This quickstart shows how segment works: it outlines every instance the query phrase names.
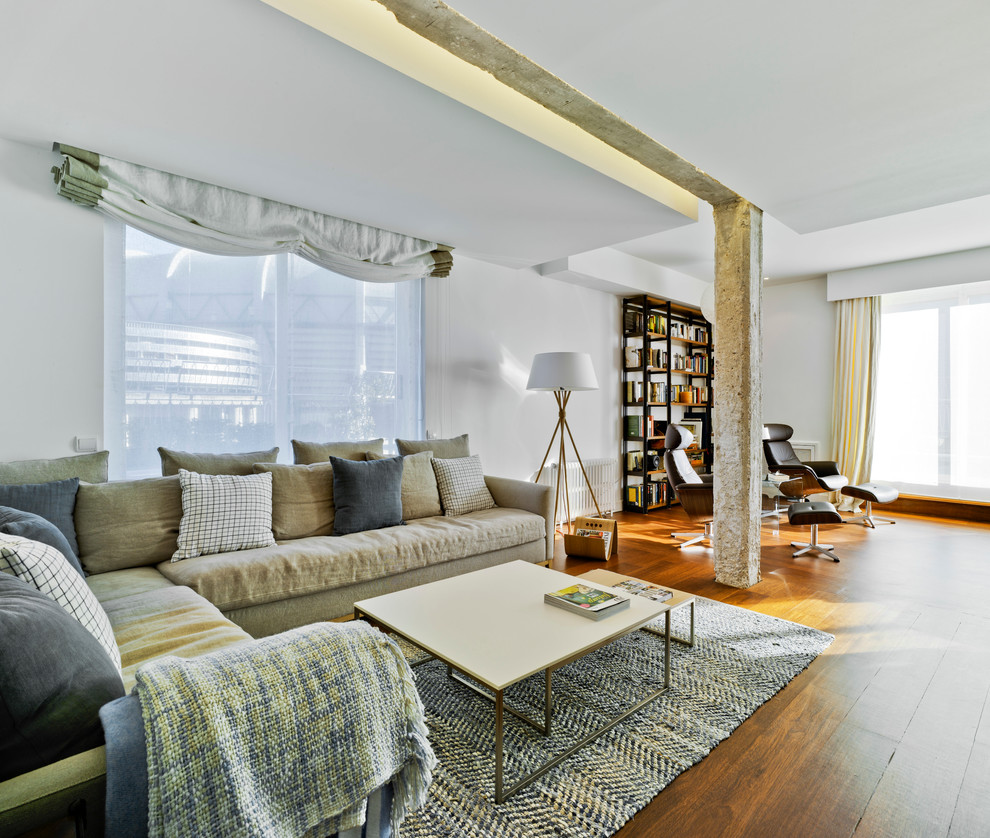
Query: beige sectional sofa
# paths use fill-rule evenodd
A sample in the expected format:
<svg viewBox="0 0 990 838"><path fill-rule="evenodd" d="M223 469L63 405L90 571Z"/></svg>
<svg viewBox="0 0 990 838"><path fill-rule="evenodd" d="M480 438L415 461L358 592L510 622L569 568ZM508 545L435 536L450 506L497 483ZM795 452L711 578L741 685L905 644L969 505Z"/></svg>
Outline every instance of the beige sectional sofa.
<svg viewBox="0 0 990 838"><path fill-rule="evenodd" d="M119 482L81 484L76 497L75 523L81 563L89 575L86 580L109 617L121 653L125 690L133 686L135 669L148 660L168 654L190 657L311 622L349 617L357 600L517 559L545 564L553 553L552 502L550 488L512 479L484 477L497 507L455 517L431 516L409 520L405 525L339 536L324 534L293 536L295 530L312 528L315 505L326 505L325 491L307 498L305 485L321 466L267 464L254 470L280 471L273 479L273 529L276 545L171 562L182 517L182 496L178 476ZM77 801L85 801L89 834L102 834L102 811L105 788L105 749L101 746L0 783L0 836L16 835L64 815Z"/></svg>

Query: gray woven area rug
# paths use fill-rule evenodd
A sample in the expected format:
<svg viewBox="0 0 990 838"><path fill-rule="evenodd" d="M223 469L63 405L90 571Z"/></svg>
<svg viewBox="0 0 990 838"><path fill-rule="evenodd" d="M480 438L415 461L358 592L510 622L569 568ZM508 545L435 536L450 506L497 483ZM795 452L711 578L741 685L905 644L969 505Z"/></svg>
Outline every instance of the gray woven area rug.
<svg viewBox="0 0 990 838"><path fill-rule="evenodd" d="M575 838L611 836L679 774L702 759L748 717L812 662L833 640L831 634L711 600L697 600L697 642L693 648L672 643L672 690L500 805L494 803L494 715L492 703L447 678L445 666L434 660L415 668L417 684L426 709L431 741L439 760L427 805L408 817L401 830L401 838L454 838L571 836ZM507 784L558 754L662 684L663 638L638 631L554 673L554 734L549 740L512 716L506 715L506 776ZM507 701L542 719L544 680L539 674L507 691ZM688 636L688 609L680 609L673 614L674 634Z"/></svg>

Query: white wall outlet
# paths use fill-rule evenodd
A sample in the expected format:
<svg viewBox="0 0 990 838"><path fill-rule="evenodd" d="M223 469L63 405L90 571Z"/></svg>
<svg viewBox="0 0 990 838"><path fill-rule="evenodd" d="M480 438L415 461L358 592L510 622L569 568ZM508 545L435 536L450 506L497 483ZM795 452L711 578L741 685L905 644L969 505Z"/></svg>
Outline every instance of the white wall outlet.
<svg viewBox="0 0 990 838"><path fill-rule="evenodd" d="M81 437L77 436L75 439L75 451L81 453L89 453L97 451L97 437Z"/></svg>

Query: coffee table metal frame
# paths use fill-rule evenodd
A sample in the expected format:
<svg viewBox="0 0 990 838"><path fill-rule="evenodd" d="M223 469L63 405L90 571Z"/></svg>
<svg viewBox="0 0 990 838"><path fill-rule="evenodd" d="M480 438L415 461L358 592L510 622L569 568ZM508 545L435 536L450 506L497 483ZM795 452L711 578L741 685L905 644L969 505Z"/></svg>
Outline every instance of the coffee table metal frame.
<svg viewBox="0 0 990 838"><path fill-rule="evenodd" d="M417 666L438 659L446 664L448 677L469 689L476 694L494 703L495 719L495 802L501 803L651 703L669 690L671 683L670 642L693 646L695 641L695 598L688 594L688 599L680 601L663 611L664 627L662 631L648 625L661 615L653 615L642 625L634 625L621 635L604 640L544 669L544 718L541 722L509 705L504 697L509 685L502 689L482 689L455 663L425 648L398 628L384 624L355 604L354 616L398 636L427 653L428 657L412 665ZM637 630L664 638L663 686L645 697L533 771L520 778L506 788L504 774L505 752L505 712L513 715L545 736L551 735L553 710L552 672ZM671 613L684 605L690 606L690 634L687 640L671 635Z"/></svg>

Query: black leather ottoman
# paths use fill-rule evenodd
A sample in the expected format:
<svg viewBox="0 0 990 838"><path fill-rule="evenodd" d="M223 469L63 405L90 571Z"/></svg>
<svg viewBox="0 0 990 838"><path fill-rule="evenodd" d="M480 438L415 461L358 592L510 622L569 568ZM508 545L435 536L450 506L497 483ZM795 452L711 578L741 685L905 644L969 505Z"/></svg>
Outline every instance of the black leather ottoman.
<svg viewBox="0 0 990 838"><path fill-rule="evenodd" d="M830 558L836 563L841 560L832 552L834 546L830 544L823 544L818 542L818 527L822 524L840 524L844 521L832 503L826 502L811 502L805 501L792 504L788 509L788 523L795 526L811 525L811 539L809 543L791 542L791 546L803 548L794 553L792 557L798 557L813 550Z"/></svg>
<svg viewBox="0 0 990 838"><path fill-rule="evenodd" d="M897 488L883 484L873 483L846 486L841 489L841 494L850 497L865 501L866 505L864 514L850 518L847 522L864 521L863 525L875 528L877 522L895 524L894 520L883 518L875 518L872 514L872 503L882 504L889 503L897 499L899 495Z"/></svg>

